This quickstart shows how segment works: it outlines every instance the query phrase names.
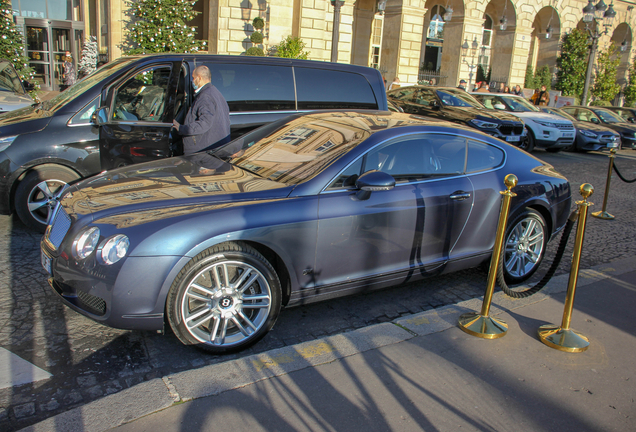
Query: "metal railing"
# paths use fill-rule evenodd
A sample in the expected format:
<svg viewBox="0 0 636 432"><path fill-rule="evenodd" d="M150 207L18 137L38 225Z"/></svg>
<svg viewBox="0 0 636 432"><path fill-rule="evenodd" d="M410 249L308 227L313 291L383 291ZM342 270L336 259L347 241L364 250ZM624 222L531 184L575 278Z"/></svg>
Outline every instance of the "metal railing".
<svg viewBox="0 0 636 432"><path fill-rule="evenodd" d="M447 76L442 74L437 70L420 70L418 77L418 84L425 85L429 85L446 86Z"/></svg>

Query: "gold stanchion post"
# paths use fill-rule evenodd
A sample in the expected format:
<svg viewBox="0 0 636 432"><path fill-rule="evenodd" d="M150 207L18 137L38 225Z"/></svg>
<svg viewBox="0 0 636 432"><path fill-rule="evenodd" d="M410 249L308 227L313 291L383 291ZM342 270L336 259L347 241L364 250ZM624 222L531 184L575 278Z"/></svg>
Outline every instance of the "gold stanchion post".
<svg viewBox="0 0 636 432"><path fill-rule="evenodd" d="M504 183L508 190L500 192L503 196L494 246L490 264L486 290L480 313L473 312L462 314L459 319L458 325L465 332L471 335L487 339L493 339L502 337L506 334L508 327L504 321L490 317L489 311L494 291L498 265L501 255L511 198L517 195L510 190L518 183L518 178L512 174L505 176Z"/></svg>
<svg viewBox="0 0 636 432"><path fill-rule="evenodd" d="M538 336L543 343L557 350L568 352L581 352L586 350L589 346L589 342L586 337L570 329L570 325L574 299L578 277L581 255L588 209L592 204L586 200L593 194L594 190L593 186L587 183L580 186L580 190L583 200L576 203L578 206L578 217L577 230L572 259L572 262L567 291L562 322L560 327L550 324L541 326L538 330Z"/></svg>
<svg viewBox="0 0 636 432"><path fill-rule="evenodd" d="M607 220L612 220L616 218L607 212L606 209L610 188L610 184L612 171L614 160L617 150L613 148L610 151L608 172L607 177L603 202L602 210L597 212L591 213L594 217Z"/></svg>

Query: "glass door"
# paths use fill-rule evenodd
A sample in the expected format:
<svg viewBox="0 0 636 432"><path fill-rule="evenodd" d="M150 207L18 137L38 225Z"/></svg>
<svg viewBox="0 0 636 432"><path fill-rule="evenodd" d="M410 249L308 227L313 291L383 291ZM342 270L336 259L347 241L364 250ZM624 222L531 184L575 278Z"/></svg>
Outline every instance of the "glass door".
<svg viewBox="0 0 636 432"><path fill-rule="evenodd" d="M54 60L54 70L55 84L57 89L64 84L63 75L64 71L65 51L73 52L71 50L70 29L66 29L52 28L52 48ZM72 60L75 64L75 59Z"/></svg>
<svg viewBox="0 0 636 432"><path fill-rule="evenodd" d="M50 64L49 49L50 49L48 33L48 28L44 27L27 26L27 54L30 66L35 70L35 80L38 81L43 89L50 89L52 85L50 71Z"/></svg>

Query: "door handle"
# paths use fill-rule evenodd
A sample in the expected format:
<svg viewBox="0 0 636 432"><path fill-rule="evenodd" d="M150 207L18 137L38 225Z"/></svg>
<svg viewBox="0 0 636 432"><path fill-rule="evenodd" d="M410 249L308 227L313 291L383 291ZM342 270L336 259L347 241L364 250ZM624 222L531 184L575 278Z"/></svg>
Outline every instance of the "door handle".
<svg viewBox="0 0 636 432"><path fill-rule="evenodd" d="M455 200L460 200L458 201L464 200L470 198L470 193L462 192L457 192L450 195L450 199Z"/></svg>
<svg viewBox="0 0 636 432"><path fill-rule="evenodd" d="M144 133L144 135L145 138L150 139L154 141L158 141L164 138L164 134L156 132L148 132Z"/></svg>

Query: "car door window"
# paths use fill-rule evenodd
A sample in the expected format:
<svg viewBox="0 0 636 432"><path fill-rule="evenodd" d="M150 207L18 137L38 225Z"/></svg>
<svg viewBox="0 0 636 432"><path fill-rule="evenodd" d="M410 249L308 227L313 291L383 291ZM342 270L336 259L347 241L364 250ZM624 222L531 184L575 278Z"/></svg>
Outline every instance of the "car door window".
<svg viewBox="0 0 636 432"><path fill-rule="evenodd" d="M424 89L420 89L415 93L413 102L423 106L431 106L436 104L437 100L433 92L429 90Z"/></svg>
<svg viewBox="0 0 636 432"><path fill-rule="evenodd" d="M365 77L360 74L333 70L294 67L299 110L314 109L378 109L378 104L371 86Z"/></svg>
<svg viewBox="0 0 636 432"><path fill-rule="evenodd" d="M276 111L296 109L292 67L283 66L273 66L257 64L228 64L207 62L203 64L209 68L211 75L211 82L222 94L226 100L231 112Z"/></svg>
<svg viewBox="0 0 636 432"><path fill-rule="evenodd" d="M114 100L112 114L112 119L116 121L145 121L160 122L163 118L167 96L169 79L171 74L171 66L157 66L145 70L137 74L122 84L117 90Z"/></svg>
<svg viewBox="0 0 636 432"><path fill-rule="evenodd" d="M468 143L468 154L466 168L466 173L473 173L493 169L498 167L503 163L504 157L504 152L500 149L490 145L480 142L469 140Z"/></svg>
<svg viewBox="0 0 636 432"><path fill-rule="evenodd" d="M76 114L74 115L68 123L68 125L78 126L79 125L86 125L91 124L91 119L92 115L98 107L101 95L99 95L90 102Z"/></svg>
<svg viewBox="0 0 636 432"><path fill-rule="evenodd" d="M391 175L399 183L422 180L434 176L457 175L462 173L464 169L465 151L465 139L461 137L438 134L423 134L394 141L378 147L367 154L365 158L363 172L374 170L379 170Z"/></svg>

